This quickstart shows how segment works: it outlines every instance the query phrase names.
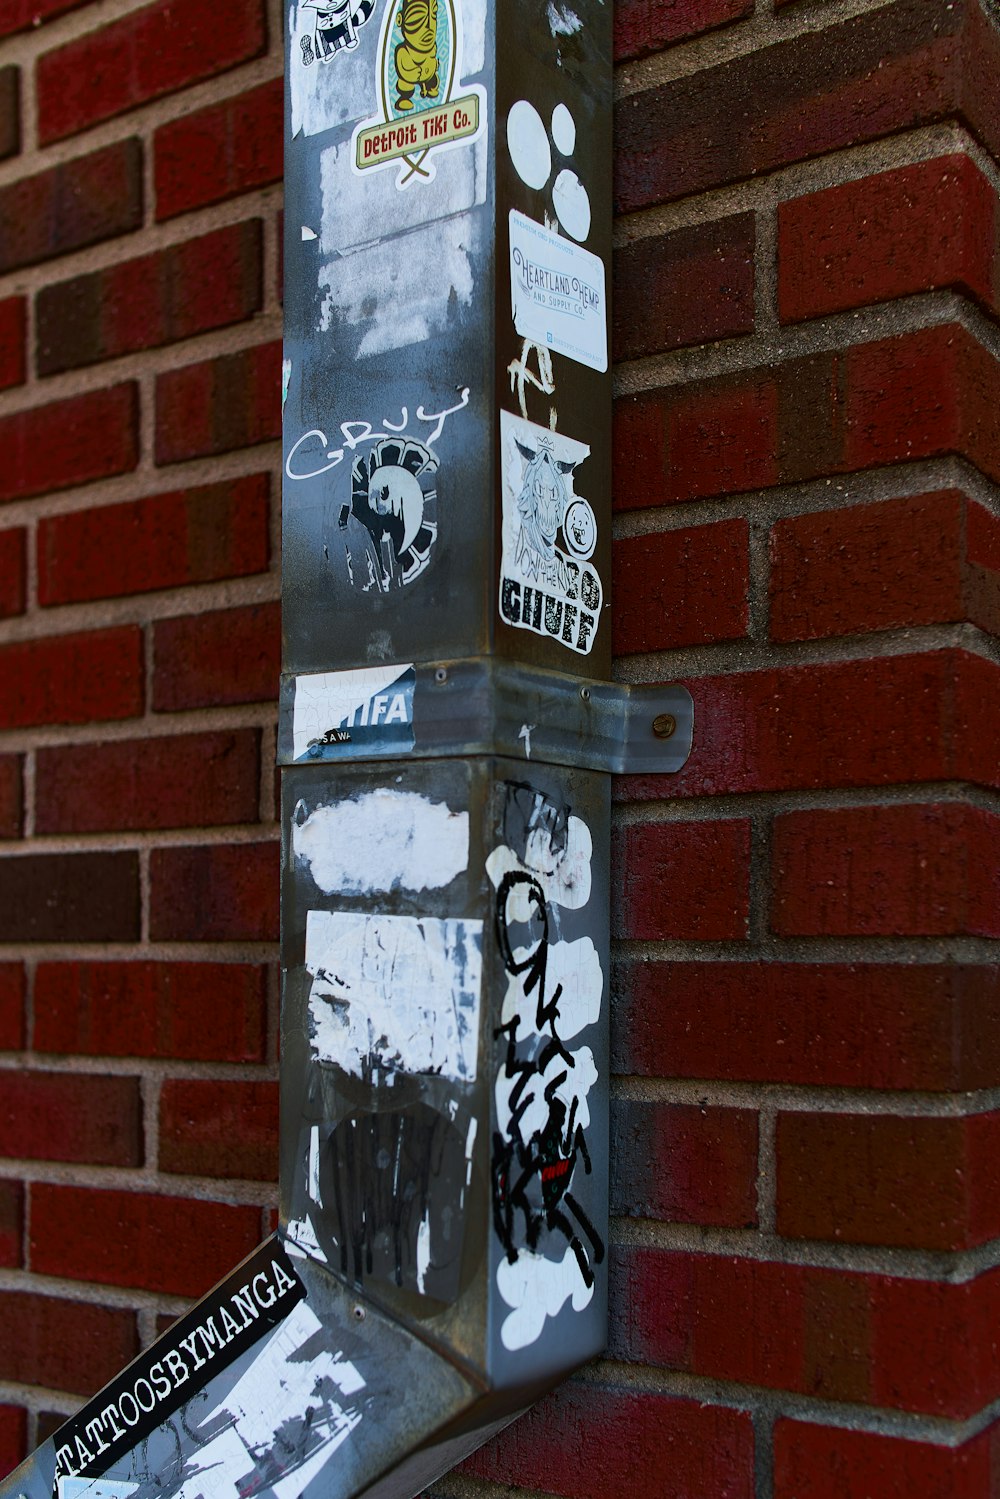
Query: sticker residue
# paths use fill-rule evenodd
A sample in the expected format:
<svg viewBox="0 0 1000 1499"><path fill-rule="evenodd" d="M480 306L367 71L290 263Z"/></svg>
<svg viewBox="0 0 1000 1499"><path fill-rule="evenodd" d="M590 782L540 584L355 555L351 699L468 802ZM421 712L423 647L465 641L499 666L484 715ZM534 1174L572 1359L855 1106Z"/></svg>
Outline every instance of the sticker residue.
<svg viewBox="0 0 1000 1499"><path fill-rule="evenodd" d="M426 1073L444 1076L456 1082L470 1082L476 1078L481 975L482 925L481 921L312 911L307 916L305 965L312 977L308 1008L312 1050L318 1060L338 1065L357 1076L370 1080L377 1071L390 1084L396 1073Z"/></svg>

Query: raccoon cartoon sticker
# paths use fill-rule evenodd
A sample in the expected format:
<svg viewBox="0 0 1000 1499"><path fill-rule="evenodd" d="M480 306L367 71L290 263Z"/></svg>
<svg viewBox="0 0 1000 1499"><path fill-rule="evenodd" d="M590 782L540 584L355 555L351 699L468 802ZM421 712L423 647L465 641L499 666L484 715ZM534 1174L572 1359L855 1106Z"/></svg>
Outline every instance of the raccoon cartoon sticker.
<svg viewBox="0 0 1000 1499"><path fill-rule="evenodd" d="M358 45L358 31L370 18L375 8L376 0L302 0L302 8L315 10L315 32L311 38L307 35L302 37L300 43L303 65L309 66L316 60L328 62L341 50L354 50Z"/></svg>
<svg viewBox="0 0 1000 1499"><path fill-rule="evenodd" d="M414 181L430 181L434 175L433 152L473 143L486 129L486 97L483 87L461 83L461 21L455 0L389 0L383 17L376 84L380 110L376 118L363 123L355 132L352 166L359 173L398 163L397 187L404 188Z"/></svg>

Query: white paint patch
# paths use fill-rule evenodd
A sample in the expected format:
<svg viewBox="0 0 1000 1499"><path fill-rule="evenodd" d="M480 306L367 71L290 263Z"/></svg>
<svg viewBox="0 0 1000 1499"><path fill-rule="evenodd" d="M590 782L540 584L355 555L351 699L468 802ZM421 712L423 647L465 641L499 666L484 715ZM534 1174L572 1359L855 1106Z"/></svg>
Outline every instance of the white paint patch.
<svg viewBox="0 0 1000 1499"><path fill-rule="evenodd" d="M526 100L521 99L512 106L507 118L507 144L512 163L519 176L526 185L535 189L543 188L548 179L552 168L551 152L544 122L536 109Z"/></svg>
<svg viewBox="0 0 1000 1499"><path fill-rule="evenodd" d="M588 193L576 173L565 168L558 174L553 189L553 202L560 224L571 237L579 242L587 240L591 226L591 206Z"/></svg>
<svg viewBox="0 0 1000 1499"><path fill-rule="evenodd" d="M568 824L565 848L553 851L549 831L541 825L529 835L523 863L508 846L502 845L489 855L486 862L487 873L494 887L498 887L504 875L510 872L527 872L538 881L548 902L576 910L586 905L591 894L591 863L593 846L591 832L583 819L570 815ZM511 897L508 909L511 921L531 920L532 908L529 901L515 892Z"/></svg>
<svg viewBox="0 0 1000 1499"><path fill-rule="evenodd" d="M556 942L549 945L547 957L546 989L549 995L561 984L562 990L559 1005L559 1035L564 1040L571 1039L596 1022L600 1016L604 979L598 952L591 938L585 937L571 942ZM502 1006L502 1024L509 1025L517 1016L519 1021L515 1041L527 1040L540 1028L529 999L526 1004L523 983L519 975L510 975ZM524 962L530 957L531 949L514 947L514 958ZM513 911L515 902L510 899L507 911Z"/></svg>
<svg viewBox="0 0 1000 1499"><path fill-rule="evenodd" d="M564 156L570 156L574 152L576 141L576 124L572 113L564 103L559 103L553 111L551 122L552 138L559 152Z"/></svg>
<svg viewBox="0 0 1000 1499"><path fill-rule="evenodd" d="M349 274L343 274L339 258L324 265L319 274L319 286L326 289L320 320L321 331L328 331L340 322L367 327L357 350L363 356L387 352L423 341L448 329L451 306L470 306L475 285L471 266L481 233L473 215L463 214L421 229L404 238L372 245L363 255L352 257Z"/></svg>
<svg viewBox="0 0 1000 1499"><path fill-rule="evenodd" d="M530 759L531 753L531 734L536 725L524 723L521 727L518 737L524 742L524 747L526 759Z"/></svg>
<svg viewBox="0 0 1000 1499"><path fill-rule="evenodd" d="M551 33L555 37L561 35L570 36L580 31L583 26L583 22L575 12L567 5L556 4L553 0L549 0L547 8L547 16Z"/></svg>
<svg viewBox="0 0 1000 1499"><path fill-rule="evenodd" d="M476 1079L482 956L482 921L438 919L345 912L310 911L307 916L305 964L313 978L308 1007L313 1053L320 1061L333 1063L362 1078L376 1068L392 1077L395 1072L440 1075L459 1083Z"/></svg>
<svg viewBox="0 0 1000 1499"><path fill-rule="evenodd" d="M469 815L413 792L381 787L357 797L316 808L301 824L293 821L292 840L293 854L307 863L314 882L326 894L368 895L402 889L413 891L444 888L469 867Z"/></svg>
<svg viewBox="0 0 1000 1499"><path fill-rule="evenodd" d="M585 1285L577 1260L571 1248L567 1248L561 1261L550 1260L523 1249L513 1264L503 1259L497 1269L497 1285L504 1302L513 1309L501 1326L501 1339L506 1349L513 1351L533 1344L541 1333L546 1318L555 1316L569 1298L574 1311L583 1311L593 1298L593 1288Z"/></svg>

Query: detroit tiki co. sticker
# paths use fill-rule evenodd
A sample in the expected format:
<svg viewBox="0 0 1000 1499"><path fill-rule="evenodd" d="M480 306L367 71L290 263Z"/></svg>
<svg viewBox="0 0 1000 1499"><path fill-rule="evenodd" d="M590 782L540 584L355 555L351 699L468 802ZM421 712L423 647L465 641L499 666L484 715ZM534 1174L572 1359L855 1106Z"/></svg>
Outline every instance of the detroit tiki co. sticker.
<svg viewBox="0 0 1000 1499"><path fill-rule="evenodd" d="M432 153L469 144L479 138L486 129L486 96L482 86L462 84L461 19L454 0L389 0L384 13L378 57L376 87L380 113L357 128L353 142L352 166L359 173L399 163L397 187L404 188L414 181L430 181L435 175Z"/></svg>
<svg viewBox="0 0 1000 1499"><path fill-rule="evenodd" d="M581 654L590 654L599 623L603 600L601 580L591 560L597 543L597 523L591 503L574 491L574 473L591 451L586 445L501 410L503 520L499 609L506 623L552 639Z"/></svg>

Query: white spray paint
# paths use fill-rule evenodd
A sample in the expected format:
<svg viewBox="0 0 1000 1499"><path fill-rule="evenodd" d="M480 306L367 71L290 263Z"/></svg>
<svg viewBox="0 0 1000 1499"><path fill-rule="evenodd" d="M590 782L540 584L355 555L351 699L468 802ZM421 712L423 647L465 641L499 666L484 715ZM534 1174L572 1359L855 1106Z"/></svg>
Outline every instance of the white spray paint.
<svg viewBox="0 0 1000 1499"><path fill-rule="evenodd" d="M501 1328L501 1340L507 1349L513 1351L533 1344L541 1334L546 1318L555 1316L569 1299L574 1311L582 1311L591 1301L594 1290L583 1283L573 1251L568 1247L560 1261L550 1260L523 1249L514 1263L503 1260L497 1270L498 1289L506 1304L514 1309L505 1319Z"/></svg>
<svg viewBox="0 0 1000 1499"><path fill-rule="evenodd" d="M469 867L469 812L453 812L447 805L411 792L381 787L352 799L318 807L301 824L293 818L292 845L294 856L306 862L316 886L327 894L370 894L402 889L416 891L444 888Z"/></svg>
<svg viewBox="0 0 1000 1499"><path fill-rule="evenodd" d="M531 734L536 726L532 724L523 723L518 736L524 743L525 758L530 760L531 752Z"/></svg>
<svg viewBox="0 0 1000 1499"><path fill-rule="evenodd" d="M543 188L548 179L552 168L551 152L544 122L536 109L527 100L521 99L512 106L507 118L507 143L512 163L519 176L526 185L535 189Z"/></svg>
<svg viewBox="0 0 1000 1499"><path fill-rule="evenodd" d="M395 1072L437 1074L458 1082L474 1081L477 1069L483 926L480 921L313 911L307 914L305 964L313 978L308 1008L313 1054L321 1061L334 1063L361 1078L376 1067L392 1078Z"/></svg>

